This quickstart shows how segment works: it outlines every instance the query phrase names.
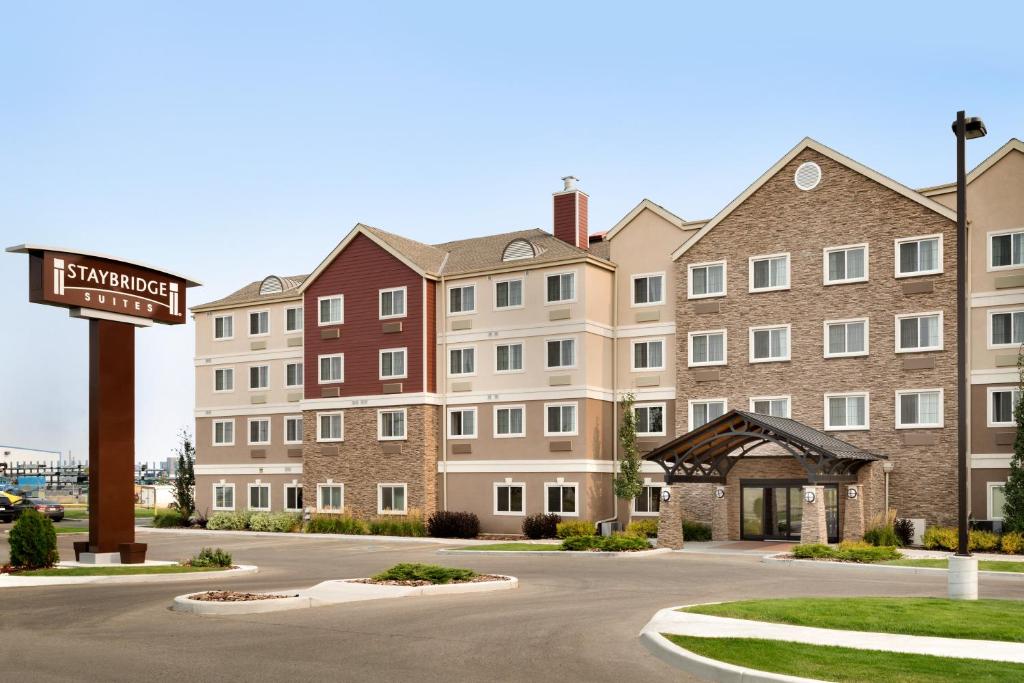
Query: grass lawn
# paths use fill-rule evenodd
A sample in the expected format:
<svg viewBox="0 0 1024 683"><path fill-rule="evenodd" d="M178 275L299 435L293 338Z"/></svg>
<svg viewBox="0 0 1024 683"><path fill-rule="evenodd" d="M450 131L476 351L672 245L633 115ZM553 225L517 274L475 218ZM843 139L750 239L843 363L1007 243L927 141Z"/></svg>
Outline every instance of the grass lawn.
<svg viewBox="0 0 1024 683"><path fill-rule="evenodd" d="M663 634L672 642L699 655L758 670L836 682L915 683L959 680L977 682L1024 680L1024 665L1019 664L902 653L894 653L756 639L728 638L706 638Z"/></svg>
<svg viewBox="0 0 1024 683"><path fill-rule="evenodd" d="M111 576L149 574L172 574L222 571L226 568L214 567L195 567L176 565L164 565L162 566L108 566L86 567L56 568L32 570L18 572L15 576Z"/></svg>
<svg viewBox="0 0 1024 683"><path fill-rule="evenodd" d="M63 534L88 533L88 527L68 526L63 526L55 525L54 528L58 535Z"/></svg>
<svg viewBox="0 0 1024 683"><path fill-rule="evenodd" d="M76 520L88 518L88 508L85 506L76 507L70 506L65 506L65 519ZM137 518L150 518L154 516L154 510L151 508L136 506L134 516Z"/></svg>
<svg viewBox="0 0 1024 683"><path fill-rule="evenodd" d="M681 610L701 614L795 625L845 630L1002 641L1024 642L1024 602L1008 600L953 601L935 598L876 598L809 598L743 601L697 606Z"/></svg>
<svg viewBox="0 0 1024 683"><path fill-rule="evenodd" d="M992 571L1020 573L1024 572L1024 561L978 560L979 570L986 571ZM887 565L948 569L948 559L943 558L927 559L923 558L921 559L907 559L895 560L882 563Z"/></svg>
<svg viewBox="0 0 1024 683"><path fill-rule="evenodd" d="M459 548L459 550L482 551L561 551L561 544L537 544L517 542L509 542L484 545L470 546Z"/></svg>

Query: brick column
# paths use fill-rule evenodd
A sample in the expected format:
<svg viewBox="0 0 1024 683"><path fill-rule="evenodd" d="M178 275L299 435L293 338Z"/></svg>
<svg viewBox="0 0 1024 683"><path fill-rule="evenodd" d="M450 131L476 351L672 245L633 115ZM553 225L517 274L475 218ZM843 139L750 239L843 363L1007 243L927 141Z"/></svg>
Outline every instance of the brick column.
<svg viewBox="0 0 1024 683"><path fill-rule="evenodd" d="M715 487L712 513L712 540L717 541L722 541L729 540L729 533L730 517L732 513L730 507L730 497L731 491L729 486L725 485L720 485Z"/></svg>
<svg viewBox="0 0 1024 683"><path fill-rule="evenodd" d="M864 510L864 487L860 483L840 487L840 495L845 495L842 529L842 540L858 541L862 539L865 531ZM850 490L856 493L855 497L850 497Z"/></svg>
<svg viewBox="0 0 1024 683"><path fill-rule="evenodd" d="M804 498L802 506L801 544L822 543L827 543L827 530L824 491L824 486L809 485L803 487ZM807 492L813 492L815 499L813 503L807 502Z"/></svg>
<svg viewBox="0 0 1024 683"><path fill-rule="evenodd" d="M662 491L670 491L670 500L660 502L660 509L658 527L658 548L683 549L684 543L682 528L683 513L682 488L680 484L665 486Z"/></svg>

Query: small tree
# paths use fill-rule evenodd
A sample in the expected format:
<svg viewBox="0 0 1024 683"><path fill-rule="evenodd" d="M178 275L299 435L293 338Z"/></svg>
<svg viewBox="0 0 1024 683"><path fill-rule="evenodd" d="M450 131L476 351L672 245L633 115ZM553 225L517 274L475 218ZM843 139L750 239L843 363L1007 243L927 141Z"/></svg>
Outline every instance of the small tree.
<svg viewBox="0 0 1024 683"><path fill-rule="evenodd" d="M619 405L622 411L622 420L618 435L622 453L619 463L619 470L614 477L614 492L617 497L624 500L631 500L643 493L643 482L641 476L641 463L636 442L636 421L634 409L635 397L632 393L627 393L620 401Z"/></svg>
<svg viewBox="0 0 1024 683"><path fill-rule="evenodd" d="M1005 499L1003 514L1003 525L1005 531L1024 532L1024 344L1018 354L1018 398L1014 408L1014 417L1016 424L1016 432L1013 455L1010 461L1010 473L1004 489Z"/></svg>
<svg viewBox="0 0 1024 683"><path fill-rule="evenodd" d="M178 456L176 477L174 488L174 497L177 509L184 523L188 522L195 510L195 500L194 496L195 486L194 464L195 460L195 449L191 432L186 427L179 432L180 444L176 451Z"/></svg>
<svg viewBox="0 0 1024 683"><path fill-rule="evenodd" d="M57 563L59 559L55 530L51 520L33 509L26 509L21 514L9 534L10 561L13 566L28 569L48 568Z"/></svg>

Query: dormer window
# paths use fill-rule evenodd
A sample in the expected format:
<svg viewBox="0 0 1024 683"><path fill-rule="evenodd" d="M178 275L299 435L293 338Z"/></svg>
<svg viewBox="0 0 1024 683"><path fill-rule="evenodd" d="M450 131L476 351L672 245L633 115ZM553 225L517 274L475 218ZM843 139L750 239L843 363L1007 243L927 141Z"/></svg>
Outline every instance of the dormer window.
<svg viewBox="0 0 1024 683"><path fill-rule="evenodd" d="M502 256L502 261L509 261L533 258L536 254L534 247L528 240L522 238L518 238L511 241L504 249Z"/></svg>

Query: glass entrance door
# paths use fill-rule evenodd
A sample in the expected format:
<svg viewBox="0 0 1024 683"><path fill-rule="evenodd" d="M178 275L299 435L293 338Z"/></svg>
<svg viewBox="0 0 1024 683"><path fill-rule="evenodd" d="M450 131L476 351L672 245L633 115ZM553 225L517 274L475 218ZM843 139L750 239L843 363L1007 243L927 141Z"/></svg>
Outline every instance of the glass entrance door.
<svg viewBox="0 0 1024 683"><path fill-rule="evenodd" d="M776 540L799 541L802 529L803 491L804 482L776 481L741 482L741 538L748 540ZM838 540L838 485L825 485L826 526L830 543Z"/></svg>

